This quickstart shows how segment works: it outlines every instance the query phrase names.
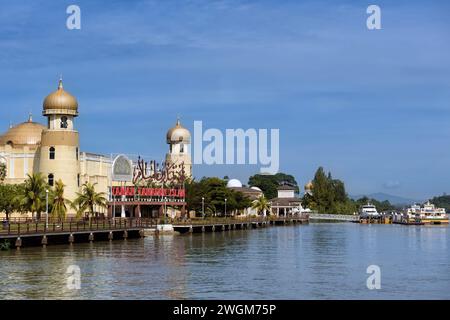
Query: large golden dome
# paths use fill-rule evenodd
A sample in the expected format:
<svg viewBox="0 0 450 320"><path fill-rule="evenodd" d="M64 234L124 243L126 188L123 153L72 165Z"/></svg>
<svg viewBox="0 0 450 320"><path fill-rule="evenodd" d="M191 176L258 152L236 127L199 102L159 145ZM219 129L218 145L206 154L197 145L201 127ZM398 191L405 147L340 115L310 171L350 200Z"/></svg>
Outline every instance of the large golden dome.
<svg viewBox="0 0 450 320"><path fill-rule="evenodd" d="M178 143L182 142L188 144L190 143L190 133L187 129L182 126L178 118L176 124L176 125L170 129L168 131L166 137L168 145L169 144L174 143Z"/></svg>
<svg viewBox="0 0 450 320"><path fill-rule="evenodd" d="M7 132L0 136L0 145L12 144L13 145L36 145L40 144L42 131L47 128L43 125L32 121L31 114L29 120L10 128Z"/></svg>
<svg viewBox="0 0 450 320"><path fill-rule="evenodd" d="M78 103L75 97L63 89L62 79L59 79L58 89L50 94L46 97L43 103L43 115L54 114L68 114L76 116L78 115Z"/></svg>
<svg viewBox="0 0 450 320"><path fill-rule="evenodd" d="M312 190L313 186L312 180L311 182L310 180L305 186L304 188L307 192L308 191Z"/></svg>

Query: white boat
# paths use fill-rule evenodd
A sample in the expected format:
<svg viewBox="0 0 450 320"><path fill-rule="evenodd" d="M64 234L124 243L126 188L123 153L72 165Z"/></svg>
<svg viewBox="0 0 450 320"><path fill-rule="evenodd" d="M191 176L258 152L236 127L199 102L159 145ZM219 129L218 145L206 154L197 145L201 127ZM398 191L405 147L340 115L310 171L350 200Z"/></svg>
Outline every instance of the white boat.
<svg viewBox="0 0 450 320"><path fill-rule="evenodd" d="M425 224L449 224L449 216L446 212L445 208L436 208L434 204L431 204L429 201L422 206L415 204L410 207L406 211L407 222L419 221Z"/></svg>
<svg viewBox="0 0 450 320"><path fill-rule="evenodd" d="M380 214L377 211L376 207L373 205L369 203L360 207L359 212L360 218L366 219L367 218L380 218Z"/></svg>

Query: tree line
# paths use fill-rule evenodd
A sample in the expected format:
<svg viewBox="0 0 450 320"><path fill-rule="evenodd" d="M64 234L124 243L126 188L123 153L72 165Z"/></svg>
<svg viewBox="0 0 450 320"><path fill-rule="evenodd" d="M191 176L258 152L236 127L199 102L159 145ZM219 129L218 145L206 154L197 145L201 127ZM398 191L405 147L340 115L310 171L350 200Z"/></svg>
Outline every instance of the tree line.
<svg viewBox="0 0 450 320"><path fill-rule="evenodd" d="M274 175L269 175L257 174L250 177L248 181L248 186L255 186L259 188L263 191L265 196L269 199L273 199L273 198L277 197L277 190L280 185L288 185L294 188L296 193L299 193L300 191L298 184L294 176L288 174L282 173L278 173Z"/></svg>
<svg viewBox="0 0 450 320"><path fill-rule="evenodd" d="M379 201L365 197L357 200L354 200L349 197L346 191L344 181L333 178L331 172L326 173L323 167L319 167L316 172L312 181L312 188L311 193L305 193L302 199L302 206L307 207L314 211L321 213L342 214L351 214L358 211L359 207L369 202L376 206L379 212L396 209L392 206L389 201ZM293 176L285 173L279 173L275 175L263 175L259 174L249 177L248 185L259 187L264 193L268 199L274 199L277 195L277 190L280 185L289 185L293 187L298 195L300 190L297 182Z"/></svg>
<svg viewBox="0 0 450 320"><path fill-rule="evenodd" d="M107 201L105 193L101 192L96 192L95 185L87 182L82 185L80 192L76 192L76 198L72 201L65 198L64 192L65 186L61 180L56 181L55 185L51 188L40 173L29 174L23 184L4 184L0 181L0 212L4 212L8 221L12 212L24 213L31 212L36 219L40 219L43 212L47 211L47 194L46 190L48 190L48 208L52 219L59 220L64 220L69 207L75 209L77 218L82 217L86 212L91 218L95 213L95 207L103 208L107 208Z"/></svg>
<svg viewBox="0 0 450 320"><path fill-rule="evenodd" d="M344 182L338 179L334 179L331 174L331 172L325 173L324 167L319 167L314 176L311 192L304 195L302 204L307 207L320 213L341 214L351 214L357 212L360 206L367 204L369 202L376 206L378 212L388 211L396 208L387 200L382 202L366 197L354 200L349 197L346 191Z"/></svg>
<svg viewBox="0 0 450 320"><path fill-rule="evenodd" d="M236 213L254 205L254 203L246 196L243 193L226 187L227 181L216 177L203 177L200 181L191 180L186 183L186 201L188 211L195 211L198 215L204 213L205 216L220 216L225 214L225 198L226 200L226 208L227 214Z"/></svg>

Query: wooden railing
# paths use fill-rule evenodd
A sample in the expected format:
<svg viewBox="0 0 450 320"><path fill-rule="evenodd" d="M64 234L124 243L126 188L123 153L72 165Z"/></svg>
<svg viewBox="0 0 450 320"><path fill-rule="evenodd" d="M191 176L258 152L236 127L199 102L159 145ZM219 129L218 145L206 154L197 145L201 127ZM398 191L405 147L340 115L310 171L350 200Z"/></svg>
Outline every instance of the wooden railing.
<svg viewBox="0 0 450 320"><path fill-rule="evenodd" d="M146 228L150 228L155 226L157 222L156 219L136 218L119 218L101 219L93 218L91 219L77 219L55 220L46 223L45 219L36 220L24 219L11 219L8 221L4 221L0 227L0 235L16 235L18 236L26 234L68 233L84 231L118 230L122 230Z"/></svg>
<svg viewBox="0 0 450 320"><path fill-rule="evenodd" d="M310 217L305 214L300 215L289 215L285 217L283 216L268 216L264 217L260 216L256 217L212 217L198 218L200 217L189 219L171 220L167 222L176 225L218 225L225 224L258 223L272 221L288 221L294 219L299 219L306 220Z"/></svg>
<svg viewBox="0 0 450 320"><path fill-rule="evenodd" d="M359 215L353 215L333 214L327 214L315 213L311 213L310 216L311 219L318 220L326 220L345 221L359 221Z"/></svg>

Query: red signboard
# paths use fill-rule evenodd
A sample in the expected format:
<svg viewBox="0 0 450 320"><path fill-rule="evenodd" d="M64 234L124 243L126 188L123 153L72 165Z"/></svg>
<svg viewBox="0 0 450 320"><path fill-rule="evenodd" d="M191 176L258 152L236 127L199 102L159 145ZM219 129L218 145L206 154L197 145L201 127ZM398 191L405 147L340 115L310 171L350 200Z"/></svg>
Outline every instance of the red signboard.
<svg viewBox="0 0 450 320"><path fill-rule="evenodd" d="M179 189L157 188L133 187L112 187L112 196L137 196L146 197L172 197L185 198L185 189Z"/></svg>

